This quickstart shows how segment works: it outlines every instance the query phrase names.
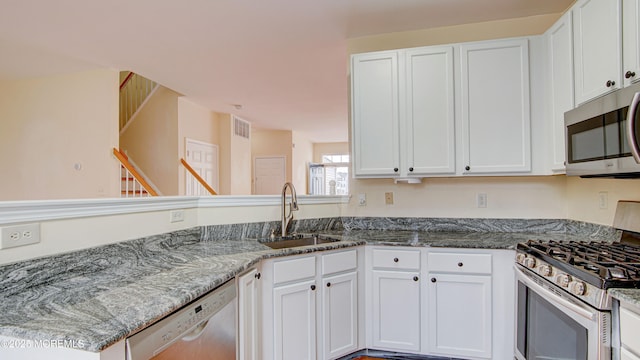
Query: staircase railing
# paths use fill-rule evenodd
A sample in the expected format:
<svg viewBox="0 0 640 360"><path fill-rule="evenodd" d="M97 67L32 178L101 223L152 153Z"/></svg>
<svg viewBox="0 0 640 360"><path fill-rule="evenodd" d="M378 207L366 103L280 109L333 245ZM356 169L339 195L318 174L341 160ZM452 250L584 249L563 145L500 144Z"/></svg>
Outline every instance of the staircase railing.
<svg viewBox="0 0 640 360"><path fill-rule="evenodd" d="M120 161L122 170L121 171L121 197L135 197L158 196L157 192L144 178L130 162L127 155L119 149L113 148L113 155Z"/></svg>
<svg viewBox="0 0 640 360"><path fill-rule="evenodd" d="M147 100L156 88L159 85L155 82L132 72L130 72L120 85L120 114L119 116L120 130L122 130Z"/></svg>
<svg viewBox="0 0 640 360"><path fill-rule="evenodd" d="M198 182L203 187L212 195L217 195L217 193L200 175L188 164L184 158L180 158L181 163L185 168Z"/></svg>

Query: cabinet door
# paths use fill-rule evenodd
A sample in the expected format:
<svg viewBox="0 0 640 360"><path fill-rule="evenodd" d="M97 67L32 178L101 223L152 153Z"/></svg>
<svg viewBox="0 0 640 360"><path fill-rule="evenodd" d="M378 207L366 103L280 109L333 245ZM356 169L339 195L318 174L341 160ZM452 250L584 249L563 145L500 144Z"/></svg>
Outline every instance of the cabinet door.
<svg viewBox="0 0 640 360"><path fill-rule="evenodd" d="M418 273L402 272L373 271L372 277L373 281L373 297L372 301L373 313L373 346L377 349L408 351L416 352L420 350L420 341L421 337L420 326L421 316L420 287Z"/></svg>
<svg viewBox="0 0 640 360"><path fill-rule="evenodd" d="M571 14L568 12L559 19L546 33L549 55L550 90L549 94L550 98L550 114L549 118L550 124L552 144L551 153L551 170L556 171L564 171L565 167L564 163L565 159L565 134L564 113L574 108L573 45L573 30Z"/></svg>
<svg viewBox="0 0 640 360"><path fill-rule="evenodd" d="M408 175L440 174L455 173L454 97L453 54L453 47L430 47L405 51L407 108L405 127L403 132L406 137L405 141L407 154L405 167Z"/></svg>
<svg viewBox="0 0 640 360"><path fill-rule="evenodd" d="M583 103L612 90L620 88L621 84L621 23L620 0L580 0L572 9L574 30L575 72L575 104Z"/></svg>
<svg viewBox="0 0 640 360"><path fill-rule="evenodd" d="M428 292L429 306L428 304L429 328L428 334L430 353L452 356L490 358L492 353L491 275L459 275L436 273L429 273L430 282Z"/></svg>
<svg viewBox="0 0 640 360"><path fill-rule="evenodd" d="M623 27L623 67L624 85L627 86L634 82L640 80L640 46L638 43L640 40L640 7L637 0L623 0L622 7L622 11L623 17L622 21Z"/></svg>
<svg viewBox="0 0 640 360"><path fill-rule="evenodd" d="M484 173L526 172L531 171L531 148L528 39L516 39L477 43L461 46L462 112L463 144L463 174Z"/></svg>
<svg viewBox="0 0 640 360"><path fill-rule="evenodd" d="M238 278L238 297L239 305L238 332L239 336L238 341L238 360L259 360L258 351L258 304L259 300L258 289L258 271L253 269Z"/></svg>
<svg viewBox="0 0 640 360"><path fill-rule="evenodd" d="M399 155L399 95L398 54L394 51L353 55L352 60L351 76L352 80L352 149L354 156L354 176L394 175L398 173L400 164Z"/></svg>
<svg viewBox="0 0 640 360"><path fill-rule="evenodd" d="M274 340L274 359L283 360L310 360L316 358L316 300L315 281L311 280L273 288L273 292Z"/></svg>
<svg viewBox="0 0 640 360"><path fill-rule="evenodd" d="M356 351L358 346L357 337L358 335L357 330L358 326L357 319L357 272L352 272L346 274L338 275L324 278L322 286L322 323L323 335L322 339L323 359L335 359Z"/></svg>

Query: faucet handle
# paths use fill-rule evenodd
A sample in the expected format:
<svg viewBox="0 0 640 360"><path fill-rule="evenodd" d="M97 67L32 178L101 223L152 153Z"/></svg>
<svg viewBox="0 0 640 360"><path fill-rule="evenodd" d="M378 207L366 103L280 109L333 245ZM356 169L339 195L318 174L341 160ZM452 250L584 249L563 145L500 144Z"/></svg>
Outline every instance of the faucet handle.
<svg viewBox="0 0 640 360"><path fill-rule="evenodd" d="M270 239L274 239L276 237L275 233L275 229L273 228L272 227L270 235Z"/></svg>

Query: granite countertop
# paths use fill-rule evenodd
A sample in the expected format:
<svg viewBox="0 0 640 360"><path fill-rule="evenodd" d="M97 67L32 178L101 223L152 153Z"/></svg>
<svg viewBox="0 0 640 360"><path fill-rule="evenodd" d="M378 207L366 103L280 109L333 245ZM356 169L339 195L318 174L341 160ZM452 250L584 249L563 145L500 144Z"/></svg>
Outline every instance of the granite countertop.
<svg viewBox="0 0 640 360"><path fill-rule="evenodd" d="M630 288L612 288L608 289L608 293L613 297L623 302L639 308L640 308L640 289Z"/></svg>
<svg viewBox="0 0 640 360"><path fill-rule="evenodd" d="M391 230L370 230L327 227L318 233L338 238L342 241L318 245L274 250L255 240L268 234L274 223L242 224L196 228L108 245L70 253L25 261L0 267L0 335L28 340L66 340L87 351L98 352L157 321L236 276L265 258L300 254L368 244L377 245L502 249L514 249L517 243L536 238L551 240L585 240L585 235L556 232L486 232L450 231L429 232L422 228L403 230L390 226ZM605 240L615 237L615 231L600 235ZM294 231L305 230L303 224Z"/></svg>

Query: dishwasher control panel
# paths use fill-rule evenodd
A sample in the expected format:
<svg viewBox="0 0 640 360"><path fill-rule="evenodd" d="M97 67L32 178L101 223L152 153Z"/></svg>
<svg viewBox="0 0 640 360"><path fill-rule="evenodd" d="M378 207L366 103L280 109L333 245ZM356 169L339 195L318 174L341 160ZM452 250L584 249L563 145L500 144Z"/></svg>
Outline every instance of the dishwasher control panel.
<svg viewBox="0 0 640 360"><path fill-rule="evenodd" d="M236 299L236 287L233 279L156 323L127 339L127 360L149 359L162 351L177 340L182 339L189 340L197 338L203 328L207 325L207 321L231 302Z"/></svg>

